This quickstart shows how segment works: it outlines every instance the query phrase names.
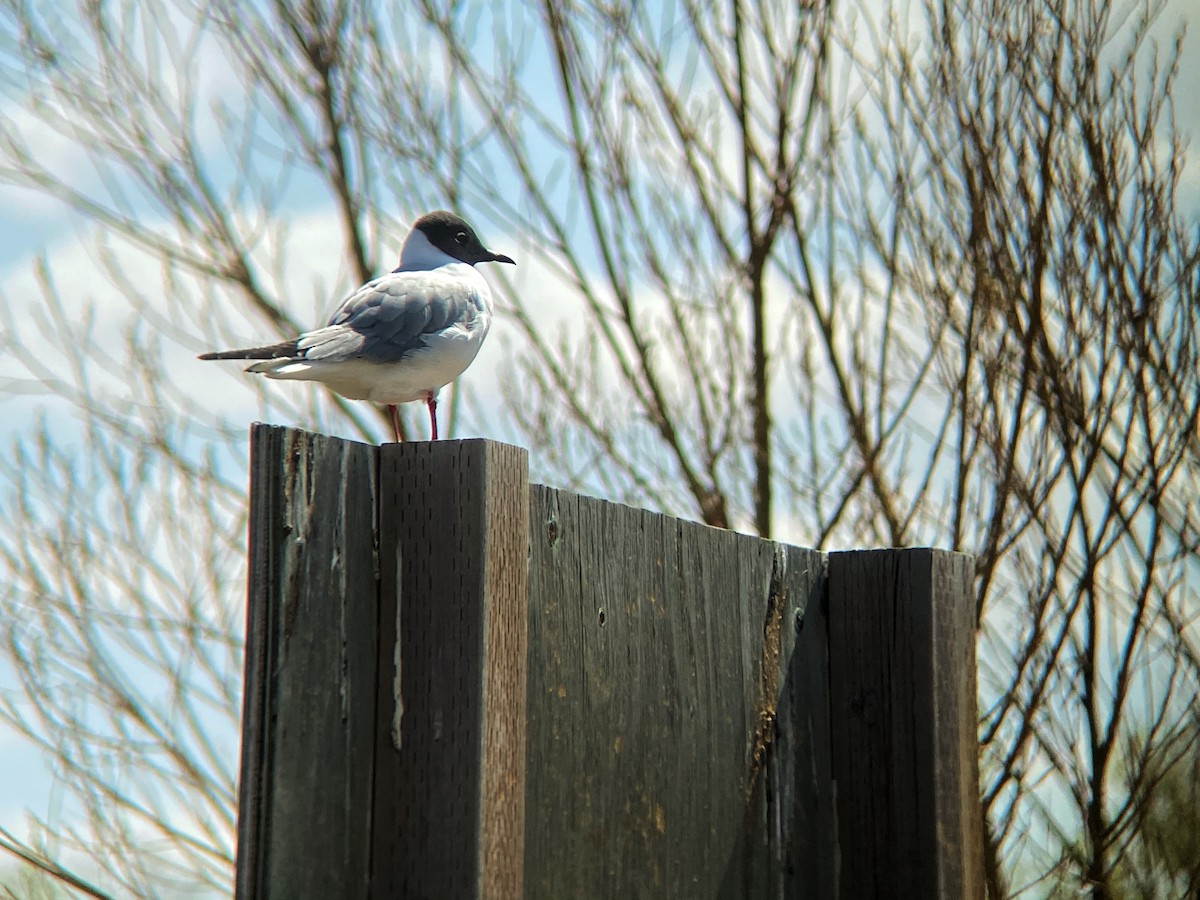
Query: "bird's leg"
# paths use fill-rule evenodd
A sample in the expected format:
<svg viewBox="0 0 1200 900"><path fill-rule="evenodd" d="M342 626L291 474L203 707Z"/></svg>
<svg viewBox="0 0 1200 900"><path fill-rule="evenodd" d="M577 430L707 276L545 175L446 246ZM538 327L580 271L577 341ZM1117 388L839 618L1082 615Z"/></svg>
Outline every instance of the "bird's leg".
<svg viewBox="0 0 1200 900"><path fill-rule="evenodd" d="M429 410L431 426L431 441L438 441L438 429L436 416L437 400L435 396L431 394L427 399L427 405Z"/></svg>
<svg viewBox="0 0 1200 900"><path fill-rule="evenodd" d="M402 442L398 412L397 406L393 404L387 404L387 409L389 410L393 427L395 442L399 443Z"/></svg>

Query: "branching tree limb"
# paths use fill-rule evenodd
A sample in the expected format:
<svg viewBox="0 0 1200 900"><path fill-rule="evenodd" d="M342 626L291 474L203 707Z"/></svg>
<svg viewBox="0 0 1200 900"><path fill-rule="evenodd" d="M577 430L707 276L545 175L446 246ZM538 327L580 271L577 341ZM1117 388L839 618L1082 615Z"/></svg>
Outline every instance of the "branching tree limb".
<svg viewBox="0 0 1200 900"><path fill-rule="evenodd" d="M1175 897L1196 889L1200 850L1163 825L1187 805L1200 683L1196 585L1200 539L1200 250L1192 211L1181 208L1186 159L1173 105L1181 43L1160 50L1149 37L1160 6L932 2L889 6L723 2L355 3L189 5L166 0L123 0L53 19L16 0L1 5L0 181L55 199L90 227L94 279L39 265L37 297L10 297L0 309L1 378L11 393L44 396L57 419L24 427L0 462L0 493L17 526L0 538L6 656L15 677L0 696L0 716L43 750L71 799L70 817L39 823L62 853L93 860L85 880L133 896L154 896L165 879L226 890L230 876L241 627L241 425L210 414L170 361L267 327L287 337L384 264L413 214L448 203L522 252L515 280L498 283L510 353L501 379L517 389L463 392L462 420L529 444L541 480L816 547L929 543L975 553L980 671L980 737L989 893ZM333 399L271 390L256 396L288 419L376 436L382 421ZM326 268L294 255L292 225L315 211Z"/></svg>

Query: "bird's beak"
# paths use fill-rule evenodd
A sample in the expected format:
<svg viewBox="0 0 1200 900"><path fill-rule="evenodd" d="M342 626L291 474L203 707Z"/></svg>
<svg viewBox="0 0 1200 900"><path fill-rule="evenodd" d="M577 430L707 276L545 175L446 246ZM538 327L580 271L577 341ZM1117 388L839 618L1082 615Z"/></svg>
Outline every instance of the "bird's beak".
<svg viewBox="0 0 1200 900"><path fill-rule="evenodd" d="M489 251L490 255L488 261L515 265L515 261L506 255L493 253Z"/></svg>

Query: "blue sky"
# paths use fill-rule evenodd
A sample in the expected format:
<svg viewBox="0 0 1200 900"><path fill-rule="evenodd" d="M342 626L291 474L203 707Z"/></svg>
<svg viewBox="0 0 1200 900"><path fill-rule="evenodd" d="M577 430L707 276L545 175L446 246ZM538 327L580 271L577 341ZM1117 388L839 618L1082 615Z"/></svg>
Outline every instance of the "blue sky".
<svg viewBox="0 0 1200 900"><path fill-rule="evenodd" d="M77 295L79 302L96 299L101 315L121 316L123 320L101 323L97 330L103 339L116 340L127 316L121 301L94 272L93 233L87 224L55 203L26 190L0 187L0 298L20 315L31 313L38 300L32 266L37 255L46 254L63 282L83 283ZM284 212L292 219L288 247L295 298L294 313L303 322L321 321L346 284L338 263L329 261L330 207L310 203L303 185L294 185ZM259 390L244 383L233 367L217 371L189 357L179 356L172 378L181 390L204 396L236 422L264 416L286 422L289 412L309 403L321 406L325 401L314 396L269 400ZM12 826L21 809L31 808L46 816L54 807L52 781L39 756L15 736L0 727L0 824ZM1200 136L1200 61L1200 22L1196 22L1187 36L1176 97L1179 122L1184 132ZM3 392L11 372L0 359L0 408L4 413L0 441L31 432L50 402L45 396ZM507 236L482 229L489 246L515 256L521 264L512 275L518 287L535 294L553 279L531 263L529 247L510 246ZM499 379L505 341L502 334L492 339L468 376L475 385L495 384ZM1194 146L1186 179L1185 201L1194 212L1200 208L1200 147ZM1170 0L1157 28L1164 39L1192 4L1186 0ZM78 163L69 146L47 135L38 152L56 155L67 168ZM151 291L160 276L153 265L142 265L139 274ZM77 433L77 423L67 415L57 427L70 441ZM490 431L486 418L480 420L484 436L507 437L501 424ZM248 319L241 322L242 334L253 335L261 324ZM9 687L12 676L0 667L0 686ZM303 387L283 385L268 390L305 391ZM546 300L547 315L563 316Z"/></svg>

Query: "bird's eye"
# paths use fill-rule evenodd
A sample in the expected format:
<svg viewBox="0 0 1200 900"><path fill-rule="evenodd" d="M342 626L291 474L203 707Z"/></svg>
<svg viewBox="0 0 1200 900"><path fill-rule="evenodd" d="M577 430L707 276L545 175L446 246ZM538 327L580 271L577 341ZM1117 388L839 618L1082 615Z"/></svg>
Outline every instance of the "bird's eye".
<svg viewBox="0 0 1200 900"><path fill-rule="evenodd" d="M467 242L467 236L466 232L459 231L455 236L455 240L457 244L462 245Z"/></svg>

